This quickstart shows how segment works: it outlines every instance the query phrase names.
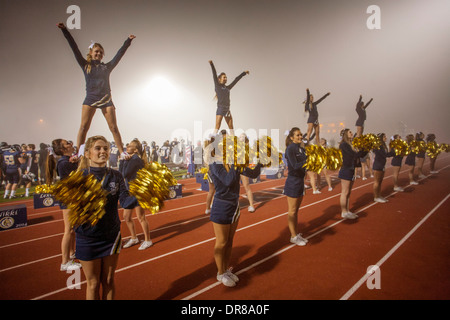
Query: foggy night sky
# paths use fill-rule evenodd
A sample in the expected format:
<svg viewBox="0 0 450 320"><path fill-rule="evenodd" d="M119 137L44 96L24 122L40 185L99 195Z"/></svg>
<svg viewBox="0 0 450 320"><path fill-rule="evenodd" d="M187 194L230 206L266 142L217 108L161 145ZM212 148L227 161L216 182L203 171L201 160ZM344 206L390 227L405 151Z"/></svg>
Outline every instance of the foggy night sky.
<svg viewBox="0 0 450 320"><path fill-rule="evenodd" d="M367 110L365 133L385 132L389 136L401 132L400 121L406 125L406 133L436 133L438 143L450 143L450 36L450 0L386 0L286 1L252 0L226 1L120 0L62 1L0 0L0 109L0 140L10 143L49 143L57 137L76 141L81 115L81 106L85 96L85 80L72 52L57 23L67 24L67 7L73 3L81 8L81 30L70 30L82 53L87 54L91 40L101 43L105 49L104 63L112 58L130 33L137 36L110 77L113 100L115 104L118 124L124 144L136 138L159 144L177 134L176 129L185 129L194 135L194 121L201 121L203 132L214 127L216 105L213 81L208 60L213 60L218 72L226 71L229 83L244 70L251 71L231 91L231 109L236 129L280 129L280 140L285 130L297 125L306 133L306 118L303 102L308 87L317 100L328 91L332 94L318 106L321 135L329 139L339 140L339 131L327 133L328 124L343 122L355 132L355 106L361 93L364 101L375 98ZM98 109L87 136L101 134L113 140L102 113ZM370 15L366 10L369 5L378 5L381 10L381 30L369 30L365 24ZM173 91L151 89L151 82L156 76L170 82Z"/></svg>

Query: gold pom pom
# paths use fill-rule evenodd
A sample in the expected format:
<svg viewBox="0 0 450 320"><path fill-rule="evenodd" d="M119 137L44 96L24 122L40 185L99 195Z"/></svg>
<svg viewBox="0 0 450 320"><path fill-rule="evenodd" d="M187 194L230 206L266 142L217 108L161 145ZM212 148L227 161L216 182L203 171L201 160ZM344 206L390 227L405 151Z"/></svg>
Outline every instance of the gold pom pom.
<svg viewBox="0 0 450 320"><path fill-rule="evenodd" d="M280 156L279 152L275 146L273 145L271 137L267 136L263 136L262 138L255 141L253 149L255 150L255 154L259 161L263 167L269 167L273 166L278 167L282 162L282 155Z"/></svg>
<svg viewBox="0 0 450 320"><path fill-rule="evenodd" d="M305 147L305 152L307 156L307 160L304 166L308 171L311 171L320 174L320 173L326 164L327 160L327 152L325 148L321 146L313 145L309 145Z"/></svg>
<svg viewBox="0 0 450 320"><path fill-rule="evenodd" d="M342 152L340 149L332 147L328 148L326 148L326 168L333 171L337 170L341 168L343 163Z"/></svg>
<svg viewBox="0 0 450 320"><path fill-rule="evenodd" d="M164 199L167 199L170 191L169 186L176 185L177 183L170 170L164 165L157 162L150 162L143 168L138 171L134 180L129 183L129 191L131 195L135 196L142 208L147 209L153 214L159 211L163 206Z"/></svg>
<svg viewBox="0 0 450 320"><path fill-rule="evenodd" d="M440 147L439 146L436 141L432 141L434 142L428 142L426 146L426 151L427 155L431 158L436 158L439 154L441 151Z"/></svg>
<svg viewBox="0 0 450 320"><path fill-rule="evenodd" d="M440 145L440 151L443 152L450 152L450 146L447 144L444 143Z"/></svg>
<svg viewBox="0 0 450 320"><path fill-rule="evenodd" d="M106 212L104 208L106 204L108 192L102 188L101 182L98 181L92 174L84 175L82 171L77 171L72 172L68 177L55 184L54 189L52 193L57 200L65 204L70 209L69 220L72 226L78 226L87 223L93 226L96 225Z"/></svg>
<svg viewBox="0 0 450 320"><path fill-rule="evenodd" d="M413 152L417 154L421 153L426 151L426 144L424 141L412 140L409 145L411 152Z"/></svg>
<svg viewBox="0 0 450 320"><path fill-rule="evenodd" d="M382 145L381 141L377 135L373 134L369 133L371 134L365 134L359 137L355 137L352 142L353 147L357 148L357 149L366 151L368 152L375 149L379 149Z"/></svg>
<svg viewBox="0 0 450 320"><path fill-rule="evenodd" d="M52 194L54 189L54 185L42 184L44 185L37 185L35 188L35 193L40 194Z"/></svg>
<svg viewBox="0 0 450 320"><path fill-rule="evenodd" d="M395 151L396 156L406 156L410 153L410 149L406 141L405 141L401 139L396 139L392 141L391 141L389 145L390 148Z"/></svg>
<svg viewBox="0 0 450 320"><path fill-rule="evenodd" d="M204 167L200 169L200 171L203 175L204 173L204 175L203 179L206 180L208 179L208 175L209 169L208 167Z"/></svg>

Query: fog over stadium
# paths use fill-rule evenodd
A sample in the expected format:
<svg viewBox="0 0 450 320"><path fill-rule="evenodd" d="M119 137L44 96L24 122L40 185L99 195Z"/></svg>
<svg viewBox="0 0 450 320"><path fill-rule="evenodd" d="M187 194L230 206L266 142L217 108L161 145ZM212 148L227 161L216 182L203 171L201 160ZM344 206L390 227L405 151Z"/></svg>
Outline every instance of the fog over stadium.
<svg viewBox="0 0 450 320"><path fill-rule="evenodd" d="M203 137L214 127L216 107L213 79L208 60L213 60L218 72L227 72L229 83L244 70L251 71L231 90L231 109L236 129L261 131L279 130L281 142L284 132L296 125L305 133L307 117L303 105L308 87L317 99L329 91L331 95L318 106L321 135L330 140L339 140L339 131L346 126L355 130L356 113L354 108L361 94L364 101L374 99L367 111L365 133L384 132L388 135L422 132L436 134L438 143L450 143L450 36L450 0L339 0L333 1L279 0L231 0L227 1L205 0L178 1L170 0L119 0L71 1L53 0L33 1L0 0L0 52L1 76L0 80L1 130L0 140L10 143L50 143L55 137L76 141L81 117L81 106L85 96L85 80L72 52L57 23L73 18L66 10L71 4L80 8L80 28L70 30L82 53L87 54L91 40L101 43L105 49L104 62L109 62L131 33L137 36L110 77L113 101L116 107L117 120L124 144L136 137L141 140L161 142L185 135L193 141ZM105 120L98 109L87 136L99 134L113 140ZM368 28L372 15L367 9L372 5L379 6L379 29Z"/></svg>

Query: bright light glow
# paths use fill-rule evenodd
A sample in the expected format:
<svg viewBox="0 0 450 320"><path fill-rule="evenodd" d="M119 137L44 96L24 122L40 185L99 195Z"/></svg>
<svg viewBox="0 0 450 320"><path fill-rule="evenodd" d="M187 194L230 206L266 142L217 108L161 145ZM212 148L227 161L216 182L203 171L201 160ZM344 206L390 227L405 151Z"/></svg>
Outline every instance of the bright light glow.
<svg viewBox="0 0 450 320"><path fill-rule="evenodd" d="M163 76L155 76L143 89L143 98L152 104L154 104L157 106L172 104L178 101L180 94L180 92L173 83Z"/></svg>

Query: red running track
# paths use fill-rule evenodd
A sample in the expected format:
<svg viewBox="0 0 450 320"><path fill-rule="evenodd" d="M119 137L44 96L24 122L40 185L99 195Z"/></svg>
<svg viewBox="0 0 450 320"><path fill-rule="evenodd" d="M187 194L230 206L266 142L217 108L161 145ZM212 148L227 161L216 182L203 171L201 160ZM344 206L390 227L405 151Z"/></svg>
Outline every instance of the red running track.
<svg viewBox="0 0 450 320"><path fill-rule="evenodd" d="M415 186L408 186L403 193L392 192L392 169L387 167L381 193L390 200L386 204L373 203L373 179L356 180L351 197L351 210L359 215L358 220L343 220L340 215L339 198L340 184L338 179L333 179L334 190L329 192L324 187L321 194L315 196L308 188L299 213L299 231L310 241L304 248L290 244L287 223L287 201L281 193L285 179L273 180L264 179L259 183L251 185L257 204L255 213L247 212L248 200L241 196L241 216L234 243L232 257L233 270L241 279L235 288L227 288L215 281L216 269L213 257L214 235L208 216L204 214L206 193L200 190L194 179L183 180L183 198L166 201L163 211L155 215L148 215L154 246L141 252L137 246L121 250L116 277L116 299L151 300L155 299L174 300L188 299L215 300L386 299L450 299L450 281L447 274L450 269L450 184L450 156L443 154L436 159L438 174L428 175ZM62 214L60 208L33 209L32 200L23 200L27 205L29 226L22 228L0 232L0 300L57 299L84 300L86 285L81 271L81 289L68 289L67 282L71 274L59 271L61 261L60 246L63 228ZM408 185L407 170L403 168L399 179L402 185ZM377 274L367 273L368 266L378 265ZM122 234L125 241L130 235L123 221ZM368 283L378 284L379 288L368 289ZM135 220L137 231L141 230L139 223ZM427 160L424 171L428 172Z"/></svg>

